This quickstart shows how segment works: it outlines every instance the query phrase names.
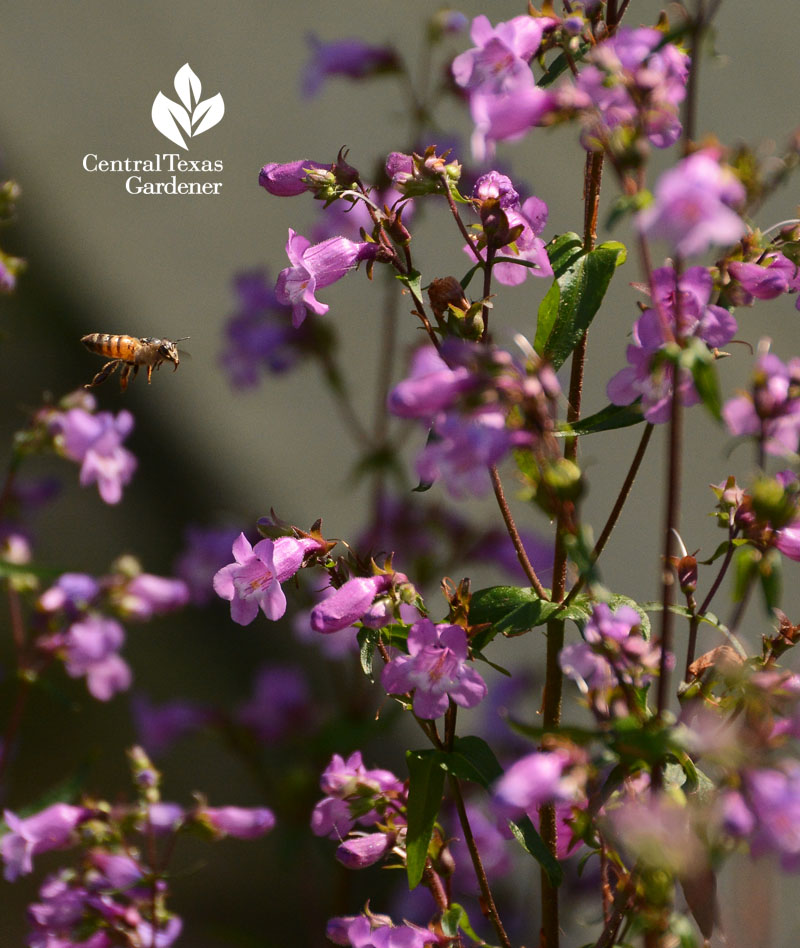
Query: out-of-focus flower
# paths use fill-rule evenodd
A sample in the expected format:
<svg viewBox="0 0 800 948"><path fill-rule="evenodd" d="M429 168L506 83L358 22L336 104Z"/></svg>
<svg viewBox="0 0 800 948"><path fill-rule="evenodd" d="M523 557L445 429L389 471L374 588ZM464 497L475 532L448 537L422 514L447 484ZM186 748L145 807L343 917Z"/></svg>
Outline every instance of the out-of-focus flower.
<svg viewBox="0 0 800 948"><path fill-rule="evenodd" d="M252 731L261 741L272 743L279 740L289 732L301 730L308 719L312 703L308 682L299 668L285 665L263 666L257 674L254 682L252 696L236 708L234 714L237 721Z"/></svg>
<svg viewBox="0 0 800 948"><path fill-rule="evenodd" d="M87 609L100 593L100 585L93 577L82 573L63 573L54 584L41 595L38 602L39 608L47 612L63 611L72 616L76 616Z"/></svg>
<svg viewBox="0 0 800 948"><path fill-rule="evenodd" d="M627 349L628 365L611 378L607 386L607 394L613 404L628 405L641 396L644 416L649 422L660 423L669 421L675 370L672 362L665 358L664 351L670 345L692 337L700 339L713 349L724 345L733 338L737 327L736 321L726 309L708 302L713 288L710 274L705 267L692 267L680 276L676 293L676 276L672 266L654 270L652 281L652 307L644 311L633 327L633 342ZM689 373L685 371L681 377L681 403L686 406L697 404L699 396Z"/></svg>
<svg viewBox="0 0 800 948"><path fill-rule="evenodd" d="M529 63L539 48L545 31L558 23L555 19L544 17L519 16L493 27L486 16L480 15L473 20L470 35L475 46L455 58L452 64L452 72L456 84L466 90L475 127L472 140L472 153L479 161L492 154L496 141L520 138L547 113L553 102L553 94L536 87Z"/></svg>
<svg viewBox="0 0 800 948"><path fill-rule="evenodd" d="M366 242L355 242L343 237L335 237L313 245L307 239L290 228L286 249L291 265L280 272L275 290L278 302L292 307L292 323L295 328L300 327L309 311L320 316L329 310L329 306L316 299L316 292L336 282L357 266L359 262L374 257L378 250L378 245Z"/></svg>
<svg viewBox="0 0 800 948"><path fill-rule="evenodd" d="M189 588L183 580L170 577L164 577L142 572L125 581L113 591L113 599L116 606L125 617L142 621L148 620L154 616L169 613L183 608L189 602Z"/></svg>
<svg viewBox="0 0 800 948"><path fill-rule="evenodd" d="M496 810L507 819L516 819L522 814L535 809L542 804L570 800L574 795L574 787L564 773L569 762L567 755L557 752L542 751L532 753L515 762L496 783L493 790L493 803Z"/></svg>
<svg viewBox="0 0 800 948"><path fill-rule="evenodd" d="M444 624L436 625L428 619L421 619L412 626L408 634L408 655L402 654L396 656L383 668L382 685L390 695L413 692L413 711L419 718L434 719L445 713L451 700L463 707L474 707L486 696L487 688L483 678L468 662L467 635L461 626Z"/></svg>
<svg viewBox="0 0 800 948"><path fill-rule="evenodd" d="M274 814L267 808L245 808L233 806L215 807L202 806L195 813L195 818L211 828L218 836L231 836L239 839L248 840L257 838L272 830L275 824Z"/></svg>
<svg viewBox="0 0 800 948"><path fill-rule="evenodd" d="M369 44L357 38L351 38L327 42L322 41L310 33L308 38L311 54L308 64L303 71L302 91L304 96L309 97L315 96L327 78L337 76L358 80L378 74L396 72L401 67L398 55L393 47Z"/></svg>
<svg viewBox="0 0 800 948"><path fill-rule="evenodd" d="M615 135L620 135L618 146L620 150L630 145L624 133L630 136L642 134L657 148L666 148L677 140L681 131L677 108L684 98L689 68L689 58L672 43L664 42L664 34L658 29L622 27L611 36L594 46L587 55L587 59L576 78L560 87L556 96L559 108L579 113L583 125L582 142L587 149L598 150L615 143Z"/></svg>
<svg viewBox="0 0 800 948"><path fill-rule="evenodd" d="M187 585L191 602L198 606L207 605L213 598L212 576L228 561L233 541L240 531L233 528L224 528L189 526L185 531L183 551L176 558L174 566L175 575L181 578Z"/></svg>
<svg viewBox="0 0 800 948"><path fill-rule="evenodd" d="M122 442L132 430L134 422L133 415L127 411L120 411L116 417L108 412L92 413L76 406L65 412L57 412L50 415L49 423L57 448L67 457L81 464L80 482L83 487L96 482L101 497L106 503L115 504L121 499L123 486L129 482L136 468L136 458L122 446Z"/></svg>
<svg viewBox="0 0 800 948"><path fill-rule="evenodd" d="M227 373L231 385L236 388L249 388L256 385L262 372L280 374L293 368L303 356L311 352L313 344L312 324L308 323L298 328L292 325L292 309L288 304L278 301L274 287L269 283L266 271L254 271L241 274L235 278L234 287L238 300L237 310L226 322L224 332L224 347L220 355L220 361Z"/></svg>
<svg viewBox="0 0 800 948"><path fill-rule="evenodd" d="M65 669L72 678L85 676L88 690L97 700L107 701L117 693L129 689L132 679L132 674L129 666L117 653L124 643L125 636L124 629L116 620L89 613L81 620L73 623L62 638L65 655Z"/></svg>
<svg viewBox="0 0 800 948"><path fill-rule="evenodd" d="M434 932L408 922L395 926L387 916L361 915L352 917L339 917L329 920L326 932L327 938L336 944L356 948L424 948L425 945L439 943L439 937Z"/></svg>
<svg viewBox="0 0 800 948"><path fill-rule="evenodd" d="M4 878L8 881L13 881L20 876L32 872L32 857L41 853L66 847L74 842L74 832L78 825L90 815L86 809L62 803L56 803L33 815L23 819L11 811L4 810L4 818L8 831L0 839L0 854L5 865Z"/></svg>
<svg viewBox="0 0 800 948"><path fill-rule="evenodd" d="M722 411L723 417L731 433L736 436L754 436L761 442L766 453L777 455L796 455L800 449L800 358L794 358L785 363L772 353L763 350L756 362L753 374L751 393L739 395L725 403Z"/></svg>
<svg viewBox="0 0 800 948"><path fill-rule="evenodd" d="M143 695L139 694L131 698L131 709L139 743L145 747L149 755L156 758L166 753L173 744L181 738L205 726L212 718L211 712L195 703L182 699L177 699L156 705Z"/></svg>
<svg viewBox="0 0 800 948"><path fill-rule="evenodd" d="M672 252L684 258L703 253L712 245L725 247L735 243L747 230L740 216L731 207L742 203L745 198L745 188L727 166L722 166L712 150L703 150L687 157L661 176L655 187L653 203L638 214L637 220L640 231L647 237L664 239Z"/></svg>

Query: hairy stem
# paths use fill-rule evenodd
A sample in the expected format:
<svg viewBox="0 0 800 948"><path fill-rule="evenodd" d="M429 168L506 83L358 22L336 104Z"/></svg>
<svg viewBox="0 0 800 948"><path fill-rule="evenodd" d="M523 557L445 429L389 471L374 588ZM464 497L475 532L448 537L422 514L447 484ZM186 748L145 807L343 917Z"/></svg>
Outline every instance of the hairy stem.
<svg viewBox="0 0 800 948"><path fill-rule="evenodd" d="M493 488L506 528L514 546L520 564L533 589L540 598L544 599L548 598L547 593L540 581L530 561L508 505L496 466L489 467L489 472Z"/></svg>

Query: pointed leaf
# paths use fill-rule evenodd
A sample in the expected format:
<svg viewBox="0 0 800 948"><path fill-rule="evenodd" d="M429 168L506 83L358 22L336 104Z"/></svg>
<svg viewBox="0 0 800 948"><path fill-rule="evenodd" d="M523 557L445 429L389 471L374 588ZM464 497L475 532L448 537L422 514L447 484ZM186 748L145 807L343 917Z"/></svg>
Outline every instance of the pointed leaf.
<svg viewBox="0 0 800 948"><path fill-rule="evenodd" d="M192 112L194 104L199 100L201 92L201 83L199 77L196 75L187 62L178 70L174 78L174 87L188 114Z"/></svg>
<svg viewBox="0 0 800 948"><path fill-rule="evenodd" d="M410 777L408 794L407 867L409 889L414 889L421 880L427 857L428 849L441 802L445 776L445 770L442 764L442 754L434 749L422 751L407 751L406 758Z"/></svg>
<svg viewBox="0 0 800 948"><path fill-rule="evenodd" d="M599 245L587 254L584 250L581 239L577 234L568 233L556 239L547 249L554 272L554 282L541 304L539 310L534 346L537 353L550 361L556 369L560 367L584 335L600 306L614 271L626 258L625 246L618 242L609 242Z"/></svg>
<svg viewBox="0 0 800 948"><path fill-rule="evenodd" d="M466 933L471 940L482 945L486 944L474 931L472 927L467 914L463 907L458 903L452 902L449 907L442 915L441 922L443 932L450 938L455 938L458 934L459 929Z"/></svg>
<svg viewBox="0 0 800 948"><path fill-rule="evenodd" d="M188 148L181 134L180 127L190 135L190 123L188 115L181 105L172 101L159 92L155 98L151 112L152 121L157 130L171 141L184 149Z"/></svg>
<svg viewBox="0 0 800 948"><path fill-rule="evenodd" d="M722 420L721 408L722 404L714 357L702 340L693 337L687 342L687 347L684 351L682 361L688 362L688 366L696 390L702 402L717 422Z"/></svg>
<svg viewBox="0 0 800 948"><path fill-rule="evenodd" d="M610 404L594 414L586 417L573 424L561 424L554 433L556 437L564 437L589 434L622 428L641 423L645 420L642 413L639 399L630 405L621 406Z"/></svg>
<svg viewBox="0 0 800 948"><path fill-rule="evenodd" d="M221 94L217 93L216 95L198 104L192 117L192 124L196 125L193 134L197 135L202 133L213 127L220 122L224 115L225 107Z"/></svg>
<svg viewBox="0 0 800 948"><path fill-rule="evenodd" d="M445 755L444 765L449 773L456 777L477 783L487 789L502 775L503 770L490 746L482 738L475 736L456 737L454 744L453 751Z"/></svg>
<svg viewBox="0 0 800 948"><path fill-rule="evenodd" d="M517 822L508 821L511 832L520 844L542 867L546 873L553 887L558 887L563 879L563 871L557 860L549 850L538 832L533 825L530 818L526 816Z"/></svg>
<svg viewBox="0 0 800 948"><path fill-rule="evenodd" d="M558 603L540 598L533 589L507 586L496 586L476 591L471 597L469 615L469 625L482 625L490 622L492 627L474 636L471 642L473 648L480 651L499 633L508 636L520 635L546 623L551 617L568 618L580 621L587 616L586 610L578 598L565 609Z"/></svg>

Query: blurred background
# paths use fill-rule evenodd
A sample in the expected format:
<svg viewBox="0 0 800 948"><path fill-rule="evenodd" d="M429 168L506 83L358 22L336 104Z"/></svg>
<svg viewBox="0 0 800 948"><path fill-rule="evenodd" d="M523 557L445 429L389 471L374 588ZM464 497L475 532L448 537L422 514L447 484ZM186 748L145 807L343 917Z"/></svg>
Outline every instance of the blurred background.
<svg viewBox="0 0 800 948"><path fill-rule="evenodd" d="M23 188L16 221L0 233L2 249L28 260L15 296L0 298L0 446L9 441L45 398L57 398L87 382L103 363L78 341L89 331L183 338L192 359L156 374L150 387L141 375L122 396L115 378L95 391L102 410L130 409L137 423L129 444L140 463L120 505L105 506L67 461L32 459L26 472L62 480L61 494L32 521L36 559L53 567L102 574L122 551L135 554L149 573L172 574L190 525L250 531L269 510L305 529L322 516L326 536L354 539L367 521L370 480L355 477L356 455L346 422L331 404L318 366L309 363L280 376L263 372L251 388L234 387L222 360L227 322L237 309L236 274L265 270L271 283L283 267L288 227L308 235L320 211L309 198L277 199L257 186L263 163L304 158L330 163L342 146L368 180L386 153L412 146L406 87L392 74L360 83L332 77L312 98L301 95L301 79L313 60L311 34L325 41L349 37L398 46L417 85L437 88L447 61L469 45L467 32L448 38L431 58L423 50L431 3L294 2L287 4L83 0L4 5L0 37L0 179L13 178ZM234 627L222 602L130 630L125 654L135 672L135 690L157 703L180 697L231 708L248 697L262 664L302 664L318 706L314 741L287 725L277 746L259 752L258 763L221 729L188 737L163 758L166 797L188 803L193 790L205 791L213 804L271 805L286 828L255 844L230 842L182 854L174 907L187 918L183 943L199 948L324 943L324 921L334 910L356 912L365 899L361 881L334 875L331 843L308 840L303 824L317 795L299 761L304 749L323 767L331 752L356 747L380 699L352 681L351 732L324 735L326 709L347 677L340 663L334 672L293 637L290 622ZM747 0L722 3L702 64L698 128L729 144L764 141L763 154L782 151L796 125L797 29L784 2L757 13ZM7 800L12 809L84 764L90 790L110 797L127 790L123 749L136 739L128 694L99 707L78 683L62 681L57 693L35 695ZM191 142L187 158L223 161L219 196L133 195L124 188L125 174L87 173L84 155L115 159L181 151L154 129L149 112L157 92L173 97L173 76L186 61L202 81L204 97L222 93L226 112L220 124ZM378 351L386 287L357 273L323 292L340 357L355 413L371 426L383 374ZM572 128L562 128L498 148L498 159L551 209L545 239L582 226L582 156ZM662 434L658 431L639 481L602 563L609 588L646 600L657 596ZM698 409L687 417L687 495L682 518L685 545L709 555L719 542L708 485L748 471L749 462ZM604 406L606 380L621 367L638 295L627 285L642 277L631 254L592 329L584 403L587 414ZM599 531L637 444L640 431L630 429L583 444L582 461L592 486L583 514ZM729 944L752 944L753 900L780 913L787 900L769 866L760 866L756 878L728 881ZM460 242L442 216L426 213L415 236L416 260L424 262L423 280L467 270ZM753 343L768 333L778 354L794 354L800 333L792 298L740 311L740 336ZM508 346L514 330L532 336L545 281L530 281L518 290L499 290L495 305L497 340ZM427 143L456 143L454 155L468 164L469 114L451 97L441 97ZM0 886L3 946L23 944L23 907L36 893L37 878ZM498 519L488 501L456 505L436 487L430 496L405 495L403 503L441 504L472 523L489 525ZM403 376L405 351L420 335L406 299L400 299L395 380ZM762 229L797 213L794 182L758 212ZM746 379L752 361L743 345L720 367L726 394ZM369 764L403 769L400 748L377 741ZM654 23L661 5L632 0L628 23ZM524 12L524 3L493 0L488 11L493 23ZM491 562L468 567L475 588L501 579ZM517 505L523 528L547 536L545 516ZM788 564L785 611L796 618L798 602L795 564ZM768 943L777 948L795 943L790 928L775 928ZM518 652L535 665L539 645L528 638ZM487 5L467 0L458 7L470 20ZM750 639L757 642L763 618L754 604ZM408 440L411 458L422 442L417 431ZM623 225L610 236L628 241Z"/></svg>

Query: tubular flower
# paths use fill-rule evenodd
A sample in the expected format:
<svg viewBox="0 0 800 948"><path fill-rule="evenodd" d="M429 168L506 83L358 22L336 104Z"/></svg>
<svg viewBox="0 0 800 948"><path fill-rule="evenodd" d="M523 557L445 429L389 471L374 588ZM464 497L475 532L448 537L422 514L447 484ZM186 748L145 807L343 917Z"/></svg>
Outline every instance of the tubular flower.
<svg viewBox="0 0 800 948"><path fill-rule="evenodd" d="M365 242L355 242L343 237L334 237L313 245L307 239L290 228L286 249L291 265L280 272L275 290L278 302L292 306L292 324L296 328L302 324L308 311L320 315L328 312L329 306L316 299L315 293L342 278L361 261L376 256L378 245Z"/></svg>

